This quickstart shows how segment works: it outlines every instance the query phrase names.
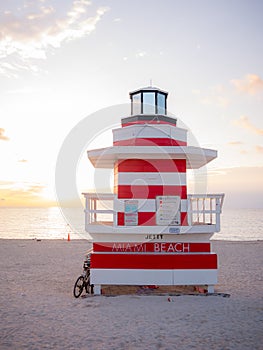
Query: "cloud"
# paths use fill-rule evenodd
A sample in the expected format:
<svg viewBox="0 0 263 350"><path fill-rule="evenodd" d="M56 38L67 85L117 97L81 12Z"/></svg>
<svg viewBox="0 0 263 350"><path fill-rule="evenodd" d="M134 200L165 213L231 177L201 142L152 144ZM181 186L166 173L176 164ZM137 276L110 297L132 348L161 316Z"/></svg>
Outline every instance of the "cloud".
<svg viewBox="0 0 263 350"><path fill-rule="evenodd" d="M23 69L37 70L37 66L31 61L46 59L48 51L61 47L63 43L71 40L75 40L86 36L95 30L97 24L108 8L104 7L99 7L93 14L89 15L88 11L91 7L91 2L83 0L76 0L71 3L71 7L56 5L57 8L50 6L46 6L44 2L27 2L23 9L19 8L12 11L5 11L0 17L1 22L0 41L0 74L8 76L16 76L17 71Z"/></svg>
<svg viewBox="0 0 263 350"><path fill-rule="evenodd" d="M233 142L228 142L227 145L229 145L231 147L235 147L241 155L244 155L248 153L249 152L245 149L240 149L239 145L240 146L244 146L244 142L238 141L231 141Z"/></svg>
<svg viewBox="0 0 263 350"><path fill-rule="evenodd" d="M139 58L145 57L147 53L145 51L141 51L136 53L136 57Z"/></svg>
<svg viewBox="0 0 263 350"><path fill-rule="evenodd" d="M228 106L230 102L228 97L226 97L226 93L225 89L222 85L219 85L209 88L209 90L206 94L206 96L202 95L201 91L197 89L191 91L194 95L199 96L200 102L201 104L208 105L216 105L224 108Z"/></svg>
<svg viewBox="0 0 263 350"><path fill-rule="evenodd" d="M0 190L5 189L7 189L11 191L18 191L21 193L39 194L45 187L45 185L38 183L32 182L28 182L22 181L24 182L6 181L0 181Z"/></svg>
<svg viewBox="0 0 263 350"><path fill-rule="evenodd" d="M4 135L5 133L5 129L1 128L0 128L0 140L4 141L8 141L10 139L8 137Z"/></svg>
<svg viewBox="0 0 263 350"><path fill-rule="evenodd" d="M46 186L42 184L38 183L22 182L4 181L0 181L0 198L1 200L0 205L9 206L45 206L56 205L55 201L48 200L43 197L43 192L46 188Z"/></svg>
<svg viewBox="0 0 263 350"><path fill-rule="evenodd" d="M247 116L241 116L238 120L234 120L234 125L236 125L242 128L250 131L255 134L259 135L263 135L263 129L258 128L252 124Z"/></svg>
<svg viewBox="0 0 263 350"><path fill-rule="evenodd" d="M206 105L216 105L222 107L227 107L229 104L229 99L221 96L209 96L201 98L200 103Z"/></svg>
<svg viewBox="0 0 263 350"><path fill-rule="evenodd" d="M216 174L214 171L213 175L208 177L208 191L211 193L220 193L224 192L226 195L223 211L225 207L232 208L263 208L263 184L262 180L263 176L263 166L258 167L241 167L220 169Z"/></svg>
<svg viewBox="0 0 263 350"><path fill-rule="evenodd" d="M16 89L10 90L7 91L7 94L18 94L22 95L22 94L26 95L27 94L31 94L37 90L35 89L34 89L28 86L24 86L24 87Z"/></svg>
<svg viewBox="0 0 263 350"><path fill-rule="evenodd" d="M254 95L259 92L263 91L263 81L258 75L254 74L248 74L242 79L235 79L231 80L231 82L239 92L248 93L246 94Z"/></svg>
<svg viewBox="0 0 263 350"><path fill-rule="evenodd" d="M263 146L257 145L255 147L257 153L263 153Z"/></svg>
<svg viewBox="0 0 263 350"><path fill-rule="evenodd" d="M231 146L236 146L243 145L243 142L239 141L233 141L226 143Z"/></svg>

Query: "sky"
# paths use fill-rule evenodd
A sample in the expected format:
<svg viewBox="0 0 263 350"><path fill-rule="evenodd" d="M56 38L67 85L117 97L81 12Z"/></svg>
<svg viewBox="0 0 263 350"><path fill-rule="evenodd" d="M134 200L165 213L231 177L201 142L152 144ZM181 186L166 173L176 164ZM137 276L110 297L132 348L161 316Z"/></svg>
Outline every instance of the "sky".
<svg viewBox="0 0 263 350"><path fill-rule="evenodd" d="M102 147L110 144L110 128L118 124L123 116L117 115L112 123L96 114L101 109L123 104L129 104L129 91L152 84L168 92L168 110L187 126L202 147L218 150L218 158L207 166L207 191L211 193L226 193L225 205L230 208L263 208L263 63L262 25L263 2L259 0L212 0L186 1L172 0L157 1L99 0L95 1L75 0L8 0L0 3L0 206L47 206L56 204L55 172L58 156L64 141L77 124L86 118L90 118L90 130L102 130L88 137L85 149L81 149L76 169L76 181L79 192L93 188L94 174L85 153L86 148ZM88 117L95 113L96 117Z"/></svg>

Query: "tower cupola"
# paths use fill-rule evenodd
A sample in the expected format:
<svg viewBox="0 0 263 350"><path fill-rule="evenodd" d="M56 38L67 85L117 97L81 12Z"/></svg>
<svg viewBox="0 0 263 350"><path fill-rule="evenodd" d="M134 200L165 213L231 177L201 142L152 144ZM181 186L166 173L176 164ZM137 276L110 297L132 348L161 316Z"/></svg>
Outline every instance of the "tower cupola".
<svg viewBox="0 0 263 350"><path fill-rule="evenodd" d="M150 86L149 87L141 88L136 90L129 93L131 101L131 115L128 117L122 119L122 126L127 126L135 124L160 124L158 123L170 124L176 126L177 119L167 115L167 100L168 92L162 90L156 87Z"/></svg>
<svg viewBox="0 0 263 350"><path fill-rule="evenodd" d="M153 87L149 87L143 88L130 92L131 104L131 115L142 115L140 114L149 115L166 115L167 111L167 97L168 93L159 89L160 88Z"/></svg>

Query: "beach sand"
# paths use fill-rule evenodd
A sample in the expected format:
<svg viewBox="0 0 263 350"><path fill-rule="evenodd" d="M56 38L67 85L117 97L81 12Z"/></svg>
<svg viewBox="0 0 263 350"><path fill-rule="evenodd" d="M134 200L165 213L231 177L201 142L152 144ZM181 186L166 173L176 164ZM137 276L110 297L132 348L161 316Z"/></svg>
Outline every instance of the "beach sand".
<svg viewBox="0 0 263 350"><path fill-rule="evenodd" d="M74 240L69 241L55 240L0 240L0 280L1 284L0 307L0 349L156 349L254 349L263 349L263 285L262 280L263 252L263 242L237 242L213 241L213 251L218 253L220 266L219 273L219 282L215 289L215 293L228 293L230 297L219 295L203 296L183 295L170 297L170 303L167 295L140 295L136 294L112 296L91 296L75 299L72 294L74 282L81 272L84 255L89 246L88 241Z"/></svg>

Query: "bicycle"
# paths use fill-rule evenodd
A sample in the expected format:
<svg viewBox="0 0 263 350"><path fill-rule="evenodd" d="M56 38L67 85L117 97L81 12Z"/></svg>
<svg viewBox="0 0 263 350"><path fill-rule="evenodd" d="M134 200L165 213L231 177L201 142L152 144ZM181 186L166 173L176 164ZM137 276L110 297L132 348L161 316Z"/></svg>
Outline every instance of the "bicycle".
<svg viewBox="0 0 263 350"><path fill-rule="evenodd" d="M74 286L73 293L75 298L76 298L80 297L85 287L86 293L91 294L95 293L94 292L94 285L92 284L90 284L90 254L87 254L85 261L84 259L83 269L83 273L77 279Z"/></svg>

